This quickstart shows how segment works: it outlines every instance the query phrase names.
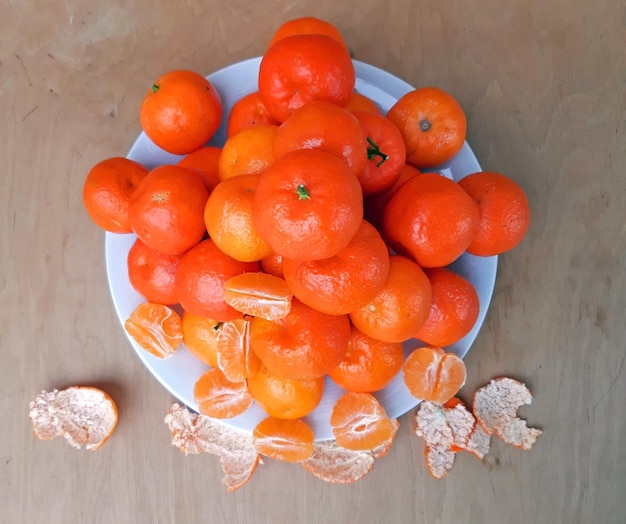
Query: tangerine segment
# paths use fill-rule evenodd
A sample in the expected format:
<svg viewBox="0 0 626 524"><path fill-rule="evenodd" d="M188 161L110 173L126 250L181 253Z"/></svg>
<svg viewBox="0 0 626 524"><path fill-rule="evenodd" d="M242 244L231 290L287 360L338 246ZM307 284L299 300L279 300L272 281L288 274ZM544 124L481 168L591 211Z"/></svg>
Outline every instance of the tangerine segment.
<svg viewBox="0 0 626 524"><path fill-rule="evenodd" d="M421 347L412 351L403 364L403 375L404 381L412 395L419 399L443 404L455 395L465 382L466 378L466 368L462 359L453 353L446 353L441 348L431 347Z"/></svg>
<svg viewBox="0 0 626 524"><path fill-rule="evenodd" d="M311 379L299 379L287 378L279 374L271 372L265 365L261 365L256 373L248 378L248 390L256 402L272 417L282 419L297 419L305 416L312 412L318 405L323 395L325 383L324 376Z"/></svg>
<svg viewBox="0 0 626 524"><path fill-rule="evenodd" d="M225 302L235 309L245 314L270 320L277 320L286 316L291 308L292 293L286 281L282 278L260 272L251 272L237 275L226 281L224 289Z"/></svg>
<svg viewBox="0 0 626 524"><path fill-rule="evenodd" d="M369 473L372 469L374 464L375 458L372 452L366 451L354 451L339 446L334 440L315 443L313 453L311 457L301 462L302 467L323 481L335 484L350 484L359 480Z"/></svg>
<svg viewBox="0 0 626 524"><path fill-rule="evenodd" d="M400 425L398 419L392 419L393 432L389 438L381 444L375 448L371 450L371 452L375 459L382 458L388 454L391 449L394 442L395 442L395 438Z"/></svg>
<svg viewBox="0 0 626 524"><path fill-rule="evenodd" d="M340 446L353 450L373 450L391 438L394 431L394 425L382 406L374 396L368 393L359 393L349 392L338 399L331 413L330 423L337 442Z"/></svg>
<svg viewBox="0 0 626 524"><path fill-rule="evenodd" d="M312 455L314 443L314 433L310 426L300 419L287 420L268 417L257 424L253 431L254 445L258 452L274 459L287 462L299 462L308 458Z"/></svg>
<svg viewBox="0 0 626 524"><path fill-rule="evenodd" d="M125 322L125 328L128 333L142 348L158 358L164 359L172 356L183 340L182 320L177 312L165 305L147 302L139 305L131 314Z"/></svg>
<svg viewBox="0 0 626 524"><path fill-rule="evenodd" d="M227 379L223 372L218 368L211 368L200 377L196 383L194 389L194 399L199 405L199 412L213 418L231 418L241 414L247 410L252 403L253 400L247 389L245 381L237 382L233 382Z"/></svg>
<svg viewBox="0 0 626 524"><path fill-rule="evenodd" d="M231 492L241 487L250 479L261 459L253 444L252 435L229 427L201 414L194 413L174 402L170 408L164 420L171 434L172 444L185 454L198 454L204 452L219 456L224 475L222 481L227 487L227 491Z"/></svg>
<svg viewBox="0 0 626 524"><path fill-rule="evenodd" d="M32 421L34 435L41 440L49 440L61 434L71 446L81 450L83 444L86 449L94 451L98 449L105 443L115 430L118 419L118 410L116 404L107 393L97 388L88 386L75 386L60 391L56 390L50 392L42 391L29 405L29 415Z"/></svg>
<svg viewBox="0 0 626 524"><path fill-rule="evenodd" d="M217 367L219 367L228 379L234 382L239 382L254 375L257 371L261 363L260 360L250 348L250 319L234 319L220 324L217 341L216 354Z"/></svg>
<svg viewBox="0 0 626 524"><path fill-rule="evenodd" d="M246 355L249 351L249 329L250 321L246 319L236 319L222 324L217 342L217 366L223 372L227 379L233 382L241 382L245 380L246 376Z"/></svg>

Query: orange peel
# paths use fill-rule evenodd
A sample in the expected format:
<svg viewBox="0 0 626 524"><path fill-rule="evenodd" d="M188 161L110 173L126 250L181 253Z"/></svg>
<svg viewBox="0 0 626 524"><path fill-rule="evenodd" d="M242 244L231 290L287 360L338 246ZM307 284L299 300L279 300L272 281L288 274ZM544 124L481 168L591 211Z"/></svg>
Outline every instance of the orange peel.
<svg viewBox="0 0 626 524"><path fill-rule="evenodd" d="M49 440L62 435L73 448L81 449L83 445L88 450L94 451L100 448L108 439L116 428L118 417L118 410L116 404L108 394L100 389L89 386L75 386L60 390L56 389L50 392L42 391L29 405L30 410L29 415L32 421L34 435L41 440Z"/></svg>
<svg viewBox="0 0 626 524"><path fill-rule="evenodd" d="M219 456L221 465L224 475L222 481L226 486L228 492L235 491L247 483L262 460L261 456L254 447L252 435L229 427L201 414L197 414L174 402L170 408L164 420L171 433L172 444L186 455L192 454L207 453Z"/></svg>
<svg viewBox="0 0 626 524"><path fill-rule="evenodd" d="M323 481L335 484L351 484L363 478L371 471L376 459L371 451L355 451L344 448L333 441L315 442L313 453L310 458L300 462L302 467Z"/></svg>
<svg viewBox="0 0 626 524"><path fill-rule="evenodd" d="M532 396L526 385L519 381L508 377L500 377L492 380L486 385L478 389L474 394L473 407L473 412L478 422L487 434L494 434L500 438L506 443L521 449L530 450L542 432L540 429L526 427L526 421L517 416L518 407L532 404Z"/></svg>

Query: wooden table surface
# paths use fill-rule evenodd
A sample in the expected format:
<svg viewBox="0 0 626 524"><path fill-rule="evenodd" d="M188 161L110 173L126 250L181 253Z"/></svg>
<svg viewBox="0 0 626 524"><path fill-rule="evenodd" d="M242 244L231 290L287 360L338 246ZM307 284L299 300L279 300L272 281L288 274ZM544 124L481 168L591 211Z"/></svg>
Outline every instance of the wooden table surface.
<svg viewBox="0 0 626 524"><path fill-rule="evenodd" d="M132 0L125 2L4 0L0 5L0 153L1 329L0 523L390 522L491 523L626 523L626 374L625 271L626 147L626 4L620 0L549 0L461 2L373 1L194 1ZM482 463L469 455L460 455L447 479L436 481L424 470L422 442L411 431L411 414L404 415L394 448L364 479L349 487L325 484L296 465L267 461L244 488L226 494L217 456L185 456L172 446L162 419L174 399L147 371L132 350L115 315L105 275L104 234L92 224L81 203L82 184L89 169L103 158L125 155L140 131L138 111L145 89L161 72L184 67L206 74L237 61L262 54L273 30L284 20L307 14L324 18L339 26L356 58L385 69L416 86L436 85L456 95L468 115L468 139L484 169L507 173L527 190L533 215L529 231L521 246L501 257L492 304L480 334L467 357L468 379L463 398L495 376L508 375L524 381L534 394L534 403L520 411L530 425L544 430L532 451L521 451L496 440ZM27 404L38 392L78 384L97 385L108 391L120 406L119 428L99 452L77 451L58 439L43 443L32 436Z"/></svg>

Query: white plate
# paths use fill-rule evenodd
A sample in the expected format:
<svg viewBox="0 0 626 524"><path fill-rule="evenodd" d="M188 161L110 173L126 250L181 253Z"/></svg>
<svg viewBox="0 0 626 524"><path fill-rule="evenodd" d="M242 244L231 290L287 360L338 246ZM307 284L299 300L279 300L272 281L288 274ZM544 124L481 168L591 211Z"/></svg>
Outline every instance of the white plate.
<svg viewBox="0 0 626 524"><path fill-rule="evenodd" d="M193 397L194 384L207 368L183 347L167 360L159 360L141 349L129 336L130 342L140 359L165 388L182 403L197 411L198 406ZM145 300L133 289L129 281L126 262L128 252L135 239L133 234L123 235L107 233L105 242L107 275L115 309L122 325L134 309ZM472 331L460 341L446 349L464 357L476 337L485 317L491 298L496 277L497 257L485 258L464 254L451 267L457 272L469 279L476 288L480 301L479 317ZM226 120L233 103L243 96L258 89L257 77L260 60L256 57L227 67L207 76L220 94L224 108L224 119L211 144L222 145L226 136ZM385 113L403 94L413 89L408 83L380 69L355 60L356 77L356 90L374 100ZM327 377L324 396L317 409L305 419L312 427L318 440L334 439L328 418L332 407L343 391ZM419 401L410 394L399 373L388 387L376 394L390 417L398 417L415 407ZM156 146L142 132L126 156L151 169L159 165L176 163L182 158L165 152ZM480 166L467 142L457 156L437 170L449 178L457 180L470 173L480 171ZM249 431L266 415L258 405L254 404L247 412L234 418L222 421L228 425ZM406 353L418 346L417 340L404 343Z"/></svg>

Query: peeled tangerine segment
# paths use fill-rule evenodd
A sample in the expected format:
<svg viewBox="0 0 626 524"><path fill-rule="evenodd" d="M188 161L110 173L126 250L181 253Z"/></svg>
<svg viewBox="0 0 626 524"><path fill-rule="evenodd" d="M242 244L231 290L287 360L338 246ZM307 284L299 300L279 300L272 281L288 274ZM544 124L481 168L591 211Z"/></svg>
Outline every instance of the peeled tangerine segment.
<svg viewBox="0 0 626 524"><path fill-rule="evenodd" d="M256 373L260 365L260 360L250 348L250 319L237 319L222 323L217 343L217 366L231 382L241 382Z"/></svg>
<svg viewBox="0 0 626 524"><path fill-rule="evenodd" d="M248 389L245 381L235 382L229 380L219 368L211 368L202 375L197 381L194 387L194 400L198 403L200 412L205 415L215 418L231 418L243 413L249 408L253 401Z"/></svg>
<svg viewBox="0 0 626 524"><path fill-rule="evenodd" d="M447 353L443 349L435 347L421 347L413 350L403 365L403 376L405 384L413 396L422 400L436 402L443 404L455 395L464 384L466 379L466 368L462 359L454 353Z"/></svg>
<svg viewBox="0 0 626 524"><path fill-rule="evenodd" d="M158 358L164 359L172 356L181 344L183 340L182 320L177 312L165 305L147 302L139 305L131 314L125 322L125 328L128 333L142 348Z"/></svg>
<svg viewBox="0 0 626 524"><path fill-rule="evenodd" d="M224 291L224 297L227 304L244 314L263 318L267 320L277 320L283 318L290 312L292 293L285 280L279 277L261 272L250 272L234 276L226 281Z"/></svg>
<svg viewBox="0 0 626 524"><path fill-rule="evenodd" d="M349 392L338 399L331 413L330 423L336 440L340 446L353 450L373 450L389 440L395 432L394 423L387 415L383 407L374 396L368 393L359 393Z"/></svg>
<svg viewBox="0 0 626 524"><path fill-rule="evenodd" d="M532 396L526 385L514 379L506 377L501 377L492 380L486 385L478 389L474 394L473 411L479 423L487 434L493 433L507 443L516 447L527 450L532 448L538 437L542 434L541 430L527 427L526 422L517 416L518 407L532 404Z"/></svg>
<svg viewBox="0 0 626 524"><path fill-rule="evenodd" d="M174 402L164 420L171 433L172 444L185 454L198 454L204 452L219 456L224 475L222 482L227 486L227 491L231 492L243 486L251 477L262 458L254 447L252 435L248 433L226 426L207 416L194 413Z"/></svg>
<svg viewBox="0 0 626 524"><path fill-rule="evenodd" d="M42 391L30 404L30 418L32 419L33 431L36 437L43 440L49 440L57 436L63 436L70 445L80 450L83 444L87 450L96 450L100 448L113 432L117 424L118 418L117 406L108 394L98 388L75 386L60 391L56 389L50 392Z"/></svg>
<svg viewBox="0 0 626 524"><path fill-rule="evenodd" d="M300 419L280 419L268 417L257 424L253 431L253 441L258 452L276 460L291 462L298 462L307 459L312 455L314 447L314 433L310 426Z"/></svg>

